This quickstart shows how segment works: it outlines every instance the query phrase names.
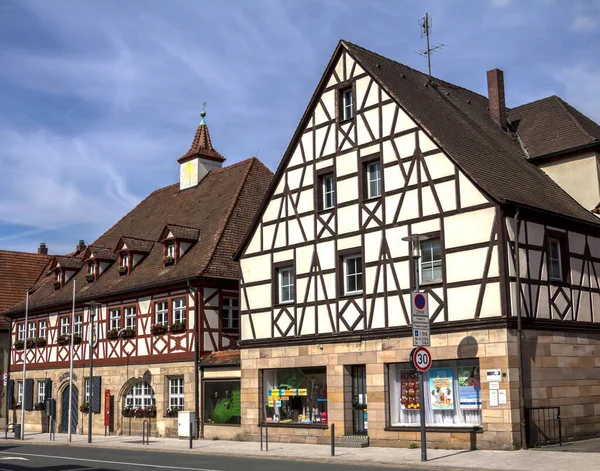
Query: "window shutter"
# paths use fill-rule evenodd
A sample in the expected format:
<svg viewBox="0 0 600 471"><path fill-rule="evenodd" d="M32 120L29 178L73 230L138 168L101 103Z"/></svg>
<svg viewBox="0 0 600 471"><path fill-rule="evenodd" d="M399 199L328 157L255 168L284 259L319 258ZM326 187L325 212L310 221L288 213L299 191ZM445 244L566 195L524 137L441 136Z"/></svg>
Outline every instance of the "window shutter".
<svg viewBox="0 0 600 471"><path fill-rule="evenodd" d="M13 381L12 379L8 381L7 388L7 405L8 409L12 409L14 406L14 379Z"/></svg>
<svg viewBox="0 0 600 471"><path fill-rule="evenodd" d="M93 413L101 413L101 376L94 376L92 379L92 398L90 408Z"/></svg>
<svg viewBox="0 0 600 471"><path fill-rule="evenodd" d="M52 380L48 378L46 379L45 380L45 399L51 399L52 397Z"/></svg>
<svg viewBox="0 0 600 471"><path fill-rule="evenodd" d="M23 408L28 411L33 410L33 400L34 384L34 380L30 378L25 380L24 391Z"/></svg>

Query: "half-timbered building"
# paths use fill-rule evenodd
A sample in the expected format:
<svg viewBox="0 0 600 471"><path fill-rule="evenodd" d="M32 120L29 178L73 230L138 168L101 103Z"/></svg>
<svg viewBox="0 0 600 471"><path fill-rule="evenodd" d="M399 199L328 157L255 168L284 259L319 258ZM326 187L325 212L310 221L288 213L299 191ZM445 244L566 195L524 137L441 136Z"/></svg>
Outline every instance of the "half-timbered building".
<svg viewBox="0 0 600 471"><path fill-rule="evenodd" d="M270 439L326 443L333 423L338 434L366 436L373 445L406 446L419 441L420 409L425 409L428 442L443 447L514 448L522 445L522 428L533 435L541 425L530 412L533 407L559 406L564 437L578 437L600 433L599 319L600 223L592 211L600 198L597 175L600 127L556 96L507 110L502 70L488 71L488 98L435 78L342 40L335 51L300 122L251 229L237 254L241 264L242 427L246 436L256 438L258 423L268 421ZM412 263L418 259L420 289L428 294L433 365L421 385L408 360L412 345L410 294L416 282ZM417 253L411 250L405 237L421 235ZM425 404L419 404L420 387L425 389Z"/></svg>
<svg viewBox="0 0 600 471"><path fill-rule="evenodd" d="M81 243L73 254L54 257L47 275L29 299L28 322L24 321L25 303L11 310L13 343L8 398L14 421L20 422L19 408L25 408L25 431L46 429L47 419L43 411L46 399L55 398L57 431L68 431L69 365L72 358L74 368L72 394L72 432L87 433L88 414L92 414L95 433L104 433L105 415L108 408L110 431L118 434L139 433L144 419L150 419L152 434L177 435L177 412L183 409L201 415L198 361L212 352L236 349L239 333L239 265L231 259L260 205L273 174L255 157L224 167L225 158L213 148L204 114L189 151L179 159L181 181L152 193L89 246ZM239 423L239 367L227 370L227 362L217 377L223 379L232 378L234 384L213 385L209 413L227 403L231 413L207 418L210 424ZM27 371L24 385L20 376L25 358ZM94 356L93 378L89 377L90 354ZM91 334L95 345L91 352L88 343ZM93 314L94 329L90 333Z"/></svg>

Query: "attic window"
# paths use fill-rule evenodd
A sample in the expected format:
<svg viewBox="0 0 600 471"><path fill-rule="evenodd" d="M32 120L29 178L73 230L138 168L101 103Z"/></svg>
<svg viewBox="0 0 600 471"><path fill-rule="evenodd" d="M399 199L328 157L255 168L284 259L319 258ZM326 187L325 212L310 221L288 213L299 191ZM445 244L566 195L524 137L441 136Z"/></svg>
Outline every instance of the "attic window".
<svg viewBox="0 0 600 471"><path fill-rule="evenodd" d="M53 284L53 286L55 290L58 290L62 287L63 275L62 271L59 267L56 272L56 275L55 280Z"/></svg>
<svg viewBox="0 0 600 471"><path fill-rule="evenodd" d="M164 228L159 239L163 246L163 263L165 267L177 264L194 243L198 241L200 237L200 231L198 229L171 224L167 224Z"/></svg>
<svg viewBox="0 0 600 471"><path fill-rule="evenodd" d="M125 252L121 254L118 272L119 272L119 275L125 275L129 273L130 267L130 254L127 252Z"/></svg>
<svg viewBox="0 0 600 471"><path fill-rule="evenodd" d="M164 260L165 266L173 264L175 260L175 243L170 243L166 244L166 254Z"/></svg>
<svg viewBox="0 0 600 471"><path fill-rule="evenodd" d="M88 270L86 278L86 281L89 283L94 282L96 279L96 266L95 262L92 262L88 264Z"/></svg>
<svg viewBox="0 0 600 471"><path fill-rule="evenodd" d="M340 121L351 120L354 116L354 109L353 105L354 101L353 96L353 91L352 87L346 87L348 88L341 89L339 93L339 107L340 111L339 113Z"/></svg>

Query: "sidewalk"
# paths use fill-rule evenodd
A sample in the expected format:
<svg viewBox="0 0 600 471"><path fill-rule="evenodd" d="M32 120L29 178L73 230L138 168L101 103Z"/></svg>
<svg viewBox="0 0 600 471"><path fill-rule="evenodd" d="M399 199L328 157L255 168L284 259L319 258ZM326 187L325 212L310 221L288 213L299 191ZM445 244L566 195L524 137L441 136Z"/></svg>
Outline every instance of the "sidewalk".
<svg viewBox="0 0 600 471"><path fill-rule="evenodd" d="M539 470L558 471L573 469L584 471L600 470L600 452L580 452L564 453L542 449L523 451L494 451L428 450L428 463L420 463L420 449L390 448L380 448L374 447L358 449L346 448L336 448L336 457L330 457L330 446L281 443L269 443L269 452L260 451L260 443L217 440L197 440L193 442L193 449L189 450L189 441L163 438L150 438L150 445L142 445L141 437L117 436L94 436L92 445L87 443L87 435L72 435L72 442L68 444L66 434L56 434L56 441L49 441L49 434L26 434L25 443L64 446L86 446L112 448L121 448L173 452L187 452L197 454L239 456L259 458L274 458L352 464L367 464L384 466L411 467L422 467L426 469L463 469L521 471ZM9 433L9 439L3 442L13 444Z"/></svg>

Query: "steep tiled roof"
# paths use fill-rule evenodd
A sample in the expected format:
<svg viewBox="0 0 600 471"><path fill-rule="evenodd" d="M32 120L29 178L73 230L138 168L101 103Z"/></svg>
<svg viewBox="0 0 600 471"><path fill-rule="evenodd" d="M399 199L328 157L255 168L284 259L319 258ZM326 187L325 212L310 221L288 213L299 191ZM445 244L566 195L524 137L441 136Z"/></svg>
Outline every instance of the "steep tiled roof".
<svg viewBox="0 0 600 471"><path fill-rule="evenodd" d="M63 268L68 269L80 269L83 263L81 257L75 256L55 256L52 262L52 266L54 267L58 265Z"/></svg>
<svg viewBox="0 0 600 471"><path fill-rule="evenodd" d="M171 224L167 224L165 237L170 233L174 238L184 240L193 241L197 241L200 235L199 229L192 228Z"/></svg>
<svg viewBox="0 0 600 471"><path fill-rule="evenodd" d="M518 140L512 133L504 132L493 120L488 110L488 100L484 96L435 78L432 84L427 84L427 75L348 42L341 43L356 58L360 65L382 85L388 92L430 135L451 158L458 164L469 177L493 199L500 203L515 203L579 219L599 225L599 220L583 207L541 170L527 160ZM541 135L535 139L543 140Z"/></svg>
<svg viewBox="0 0 600 471"><path fill-rule="evenodd" d="M200 362L200 366L204 367L231 366L235 366L240 365L240 350L231 349L229 350L219 351L215 351L205 355L201 358Z"/></svg>
<svg viewBox="0 0 600 471"><path fill-rule="evenodd" d="M26 291L36 284L39 278L44 275L50 263L51 257L44 255L0 250L0 314L7 310L16 304L23 302L26 296ZM6 329L8 325L4 315L0 315L0 329Z"/></svg>
<svg viewBox="0 0 600 471"><path fill-rule="evenodd" d="M594 122L557 96L551 96L546 98L522 105L510 110L508 116L523 142L531 158L562 152L567 150L595 143L600 144L600 126Z"/></svg>
<svg viewBox="0 0 600 471"><path fill-rule="evenodd" d="M83 300L159 284L180 282L195 276L217 276L236 280L239 276L239 267L231 262L231 258L249 227L249 221L255 214L272 178L272 173L255 157L211 172L197 186L180 192L178 183L153 192L91 245L95 247L115 247L125 233L128 247L134 240L150 241L151 251L125 276L119 276L117 264L112 264L94 283L86 283L86 270L81 270L60 290L53 290L51 283L44 284L30 299L30 306L37 307L70 302L73 278L76 282L76 298ZM192 245L176 265L165 268L163 262L163 245L157 242L167 222L190 228L198 228L202 234L202 241ZM230 216L239 209L250 216L236 218Z"/></svg>
<svg viewBox="0 0 600 471"><path fill-rule="evenodd" d="M225 158L213 148L208 128L202 121L198 126L191 146L187 153L180 157L179 161L185 160L193 156L199 155L217 161L221 162L225 161Z"/></svg>
<svg viewBox="0 0 600 471"><path fill-rule="evenodd" d="M116 260L119 257L115 254L113 249L105 248L103 247L89 246L84 253L83 257L85 261L86 260L92 257L99 260L112 261Z"/></svg>
<svg viewBox="0 0 600 471"><path fill-rule="evenodd" d="M135 252L144 253L149 253L152 249L154 242L150 240L140 239L132 237L128 237L122 236L117 246L119 250L126 248L131 251Z"/></svg>

